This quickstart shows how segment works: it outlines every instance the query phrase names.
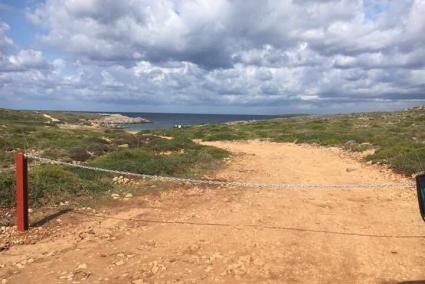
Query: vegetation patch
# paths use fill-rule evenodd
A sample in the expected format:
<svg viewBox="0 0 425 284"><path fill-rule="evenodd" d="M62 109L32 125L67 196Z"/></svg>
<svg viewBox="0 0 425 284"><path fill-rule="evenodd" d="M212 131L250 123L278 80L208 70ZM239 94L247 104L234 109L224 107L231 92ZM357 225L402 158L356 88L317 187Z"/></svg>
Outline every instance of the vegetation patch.
<svg viewBox="0 0 425 284"><path fill-rule="evenodd" d="M50 119L39 112L0 110L0 164L1 168L0 183L0 207L12 207L15 203L14 155L18 151L23 151L57 160L80 163L116 170L155 175L163 175L185 177L200 177L220 164L223 158L229 155L226 151L212 147L202 146L195 143L183 136L177 136L170 140L153 135L140 133L132 134L120 129L66 129L58 127L58 123L52 124ZM52 204L67 200L82 200L94 197L98 198L101 194L114 188L111 182L112 175L88 170L54 165L38 164L30 159L30 175L29 179L30 195L30 206L34 207ZM85 121L96 114L64 113L56 112L48 114L64 123Z"/></svg>
<svg viewBox="0 0 425 284"><path fill-rule="evenodd" d="M163 140L148 144L143 147L119 150L100 157L89 162L89 164L98 167L118 170L144 174L173 176L186 177L199 177L208 171L217 167L221 160L229 154L226 151L211 147L198 145L187 139L183 138L175 138L171 140Z"/></svg>
<svg viewBox="0 0 425 284"><path fill-rule="evenodd" d="M29 203L30 207L38 207L44 205L52 205L64 201L80 199L85 199L93 196L98 193L107 191L112 188L109 177L105 175L101 175L90 173L84 173L80 170L72 169L56 165L41 165L36 167L32 167L29 173ZM0 176L0 207L12 207L15 203L15 178L13 172Z"/></svg>

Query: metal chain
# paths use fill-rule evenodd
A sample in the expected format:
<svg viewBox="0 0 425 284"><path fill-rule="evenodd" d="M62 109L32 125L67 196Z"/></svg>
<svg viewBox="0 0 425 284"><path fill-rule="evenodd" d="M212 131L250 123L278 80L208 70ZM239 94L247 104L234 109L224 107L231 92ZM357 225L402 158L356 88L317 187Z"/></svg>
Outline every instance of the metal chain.
<svg viewBox="0 0 425 284"><path fill-rule="evenodd" d="M156 175L142 174L123 171L113 170L65 162L26 154L26 157L42 162L73 167L78 168L109 173L125 176L131 176L146 179L150 179L162 181L181 183L187 183L201 185L210 185L228 187L239 187L267 189L371 189L394 188L400 188L413 187L415 183L411 182L396 183L364 184L293 184L289 183L277 184L252 183L244 182L239 182L199 179L182 178Z"/></svg>

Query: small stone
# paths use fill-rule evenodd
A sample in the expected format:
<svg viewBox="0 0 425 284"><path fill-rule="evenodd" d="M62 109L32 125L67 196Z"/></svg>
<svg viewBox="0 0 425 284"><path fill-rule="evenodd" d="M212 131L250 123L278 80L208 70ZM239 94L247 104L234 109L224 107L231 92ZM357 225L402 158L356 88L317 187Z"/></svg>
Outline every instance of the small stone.
<svg viewBox="0 0 425 284"><path fill-rule="evenodd" d="M5 284L9 281L6 279L2 279L2 282L0 283Z"/></svg>
<svg viewBox="0 0 425 284"><path fill-rule="evenodd" d="M255 259L253 263L255 264L253 265L259 266L263 266L265 264L264 260L258 258L256 259Z"/></svg>
<svg viewBox="0 0 425 284"><path fill-rule="evenodd" d="M356 146L358 143L354 140L350 140L346 142L345 141L345 146L352 147L352 146Z"/></svg>
<svg viewBox="0 0 425 284"><path fill-rule="evenodd" d="M124 264L125 262L122 260L121 260L117 262L116 261L115 265L120 266Z"/></svg>
<svg viewBox="0 0 425 284"><path fill-rule="evenodd" d="M67 278L71 280L71 281L74 280L73 284L74 283L81 283L78 281L82 281L88 279L91 275L91 273L90 272L82 271L76 271Z"/></svg>
<svg viewBox="0 0 425 284"><path fill-rule="evenodd" d="M33 209L31 208L29 208L28 211L29 213L33 213Z"/></svg>
<svg viewBox="0 0 425 284"><path fill-rule="evenodd" d="M153 266L151 270L152 274L156 274L158 272L159 268L158 266Z"/></svg>
<svg viewBox="0 0 425 284"><path fill-rule="evenodd" d="M9 249L10 245L9 243L0 243L0 252L3 251L5 251Z"/></svg>
<svg viewBox="0 0 425 284"><path fill-rule="evenodd" d="M190 245L190 246L186 248L184 252L187 254L193 254L197 252L200 248L201 247L197 244L194 244Z"/></svg>
<svg viewBox="0 0 425 284"><path fill-rule="evenodd" d="M133 196L131 193L127 193L125 196L125 198L132 198Z"/></svg>
<svg viewBox="0 0 425 284"><path fill-rule="evenodd" d="M87 269L87 264L81 264L76 268L79 269Z"/></svg>

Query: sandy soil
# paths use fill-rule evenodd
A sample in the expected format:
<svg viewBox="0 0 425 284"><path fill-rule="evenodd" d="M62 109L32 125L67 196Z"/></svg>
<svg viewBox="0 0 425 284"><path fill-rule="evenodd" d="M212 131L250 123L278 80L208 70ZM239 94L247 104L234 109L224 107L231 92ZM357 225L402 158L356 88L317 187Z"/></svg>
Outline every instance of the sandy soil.
<svg viewBox="0 0 425 284"><path fill-rule="evenodd" d="M117 200L96 210L75 210L59 217L61 221L53 234L33 244L13 246L0 253L0 280L4 279L2 283L158 283L344 283L397 283L405 281L425 280L425 225L420 218L413 189L362 189L270 190L177 186L157 195L135 197L128 201ZM208 144L228 149L234 153L227 166L215 174L217 178L258 182L349 183L379 183L404 179L376 166L363 164L339 150L299 145L251 141L247 142L216 142ZM27 235L34 234L34 227ZM51 225L59 222L52 220Z"/></svg>
<svg viewBox="0 0 425 284"><path fill-rule="evenodd" d="M47 118L52 122L59 122L60 120L51 116L47 114L43 114L44 117Z"/></svg>

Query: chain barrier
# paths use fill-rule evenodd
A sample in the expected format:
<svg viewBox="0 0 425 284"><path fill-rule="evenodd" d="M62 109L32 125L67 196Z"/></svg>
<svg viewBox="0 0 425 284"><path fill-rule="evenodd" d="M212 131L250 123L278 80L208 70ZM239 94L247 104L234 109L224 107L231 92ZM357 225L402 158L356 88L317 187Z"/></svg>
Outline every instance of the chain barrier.
<svg viewBox="0 0 425 284"><path fill-rule="evenodd" d="M123 171L113 170L90 166L60 161L41 157L33 155L26 154L25 157L42 162L90 170L126 176L169 182L194 184L199 185L208 185L228 187L261 188L259 189L382 189L414 187L415 186L414 182L392 183L370 184L365 183L353 184L301 184L289 183L273 184L255 183L245 182L223 181L217 180L197 179L183 178L135 173Z"/></svg>

